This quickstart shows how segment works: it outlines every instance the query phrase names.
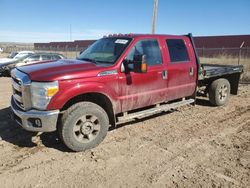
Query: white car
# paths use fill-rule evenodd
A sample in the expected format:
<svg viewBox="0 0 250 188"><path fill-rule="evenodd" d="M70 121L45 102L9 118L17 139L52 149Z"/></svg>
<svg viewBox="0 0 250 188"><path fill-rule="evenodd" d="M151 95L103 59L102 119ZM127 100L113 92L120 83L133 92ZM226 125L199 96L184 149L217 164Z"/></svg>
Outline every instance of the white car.
<svg viewBox="0 0 250 188"><path fill-rule="evenodd" d="M12 59L11 55L9 58L0 58L0 64L5 63L12 62L20 59L25 56L30 54L34 54L34 52L32 51L19 51L21 52L17 52L17 53Z"/></svg>
<svg viewBox="0 0 250 188"><path fill-rule="evenodd" d="M53 53L37 53L35 54L30 56L24 59L15 65L17 67L25 65L32 64L39 62L46 61L56 60L65 59L66 57L61 54Z"/></svg>
<svg viewBox="0 0 250 188"><path fill-rule="evenodd" d="M4 52L3 51L3 48L0 48L0 53Z"/></svg>
<svg viewBox="0 0 250 188"><path fill-rule="evenodd" d="M18 52L18 54L16 56L15 55L13 59L20 59L20 58L30 54L34 54L34 52L32 51L22 51Z"/></svg>

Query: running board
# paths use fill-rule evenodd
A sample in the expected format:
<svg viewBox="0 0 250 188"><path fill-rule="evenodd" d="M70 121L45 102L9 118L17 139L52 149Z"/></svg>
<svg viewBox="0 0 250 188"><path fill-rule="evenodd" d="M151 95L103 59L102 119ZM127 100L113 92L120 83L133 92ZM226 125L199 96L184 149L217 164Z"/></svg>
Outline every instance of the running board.
<svg viewBox="0 0 250 188"><path fill-rule="evenodd" d="M132 113L125 113L123 114L125 115L118 117L118 123L123 123L137 119L139 119L152 115L162 112L165 112L175 108L183 106L189 104L194 103L194 99L189 99L187 100L183 100L178 102L170 103L172 104L155 105L157 106L146 110L145 110Z"/></svg>

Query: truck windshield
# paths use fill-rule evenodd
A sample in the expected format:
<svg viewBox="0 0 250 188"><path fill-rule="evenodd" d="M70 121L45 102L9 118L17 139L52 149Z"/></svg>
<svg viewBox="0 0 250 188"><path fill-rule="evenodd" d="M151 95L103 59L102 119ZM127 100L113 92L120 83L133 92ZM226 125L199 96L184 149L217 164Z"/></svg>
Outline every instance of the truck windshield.
<svg viewBox="0 0 250 188"><path fill-rule="evenodd" d="M103 38L97 41L88 48L82 53L80 55L77 59L82 60L90 61L95 63L99 63L114 64L119 57L120 57L122 53L129 44L131 42L131 38Z"/></svg>

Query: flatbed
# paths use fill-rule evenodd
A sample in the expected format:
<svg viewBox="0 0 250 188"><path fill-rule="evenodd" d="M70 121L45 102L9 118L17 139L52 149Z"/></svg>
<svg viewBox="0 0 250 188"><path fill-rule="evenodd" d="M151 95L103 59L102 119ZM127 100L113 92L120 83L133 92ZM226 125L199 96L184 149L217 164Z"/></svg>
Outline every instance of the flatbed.
<svg viewBox="0 0 250 188"><path fill-rule="evenodd" d="M215 77L227 75L227 76L231 74L241 74L243 71L243 65L229 65L211 64L202 64L202 68L204 72L202 76L198 79L209 79Z"/></svg>

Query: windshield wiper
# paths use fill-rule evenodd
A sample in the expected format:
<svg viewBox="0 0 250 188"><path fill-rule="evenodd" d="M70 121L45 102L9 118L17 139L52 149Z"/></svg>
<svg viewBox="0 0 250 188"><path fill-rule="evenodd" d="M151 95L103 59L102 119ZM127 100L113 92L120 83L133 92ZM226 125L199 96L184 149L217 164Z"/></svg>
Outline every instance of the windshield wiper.
<svg viewBox="0 0 250 188"><path fill-rule="evenodd" d="M80 60L89 61L93 63L97 64L97 61L93 60L95 59L86 58L82 58L78 60Z"/></svg>

